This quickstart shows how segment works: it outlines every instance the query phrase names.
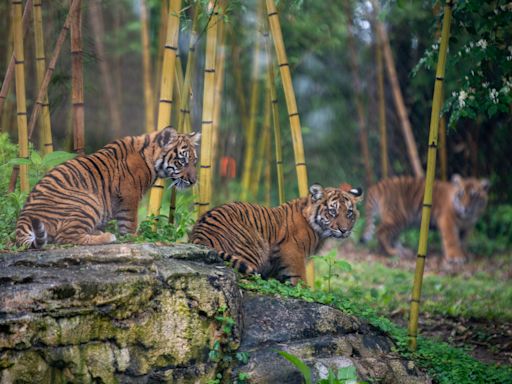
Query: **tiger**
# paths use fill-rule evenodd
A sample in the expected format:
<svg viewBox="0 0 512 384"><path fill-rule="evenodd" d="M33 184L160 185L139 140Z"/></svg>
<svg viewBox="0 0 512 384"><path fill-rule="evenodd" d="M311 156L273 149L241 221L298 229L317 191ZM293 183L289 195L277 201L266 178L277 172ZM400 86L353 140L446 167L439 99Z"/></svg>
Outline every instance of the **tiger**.
<svg viewBox="0 0 512 384"><path fill-rule="evenodd" d="M288 280L295 286L300 280L305 281L306 261L308 257L318 251L326 239L331 238L344 239L349 237L359 214L356 204L362 200L362 188L353 188L345 183L337 188L324 188L319 184L310 185L308 196L290 201L273 208L242 202L232 202L217 207L202 215L193 228L189 237L191 243L204 245L216 250L222 258L243 274L259 274L266 279L273 277L283 282Z"/></svg>
<svg viewBox="0 0 512 384"><path fill-rule="evenodd" d="M169 127L158 132L137 136L128 136L113 142L94 153L76 157L50 170L34 187L30 193L16 223L16 245L40 249L48 243L86 245L106 244L116 241L116 236L109 232L104 232L106 223L113 219L117 220L120 235L136 232L138 219L137 214L138 204L145 192L153 185L157 178L170 178L177 188L187 188L197 181L196 170L197 157L195 148L200 137L199 133L181 134Z"/></svg>
<svg viewBox="0 0 512 384"><path fill-rule="evenodd" d="M398 241L398 236L402 230L414 224L418 224L421 218L425 185L424 179L403 176L384 179L369 188L365 203L365 226L361 239L361 243L366 243L372 238L375 227L375 218L380 216L380 222L376 229L376 235L379 243L385 253L402 257L411 255L411 251L403 247ZM438 228L441 235L444 259L448 262L457 264L462 263L468 258L463 248L464 243L475 224L484 211L488 200L488 192L490 184L488 179L464 178L454 173L450 181L434 181L432 193L431 225Z"/></svg>

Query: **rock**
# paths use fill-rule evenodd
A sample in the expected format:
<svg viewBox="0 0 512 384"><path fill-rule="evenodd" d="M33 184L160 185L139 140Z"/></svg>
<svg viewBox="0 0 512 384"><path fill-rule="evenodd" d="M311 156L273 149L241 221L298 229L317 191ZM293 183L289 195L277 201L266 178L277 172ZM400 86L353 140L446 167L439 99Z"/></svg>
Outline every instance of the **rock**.
<svg viewBox="0 0 512 384"><path fill-rule="evenodd" d="M314 379L326 377L329 371L355 366L360 380L387 383L428 383L428 379L410 362L405 361L393 352L394 346L389 338L363 321L327 306L291 299L263 296L248 292L241 293L234 272L222 264L215 253L206 248L192 245L161 246L142 244L116 244L92 247L61 248L0 255L0 383L6 383L207 383L225 363L210 362L208 356L216 339L227 349L250 353L248 364L235 367L231 372L233 380L240 373L249 373L251 383L301 383L303 378L295 367L277 354L275 350L284 350L299 357L311 367ZM219 315L233 318L232 334L226 338Z"/></svg>
<svg viewBox="0 0 512 384"><path fill-rule="evenodd" d="M233 379L241 373L249 374L249 383L302 383L302 377L297 368L275 352L282 350L301 358L312 370L313 382L320 378L325 378L329 369L336 372L341 368L352 366L356 368L359 380L392 384L419 383L430 383L429 379L416 368L393 352L394 344L388 337L373 327L361 320L330 307L319 304L292 299L257 295L252 293L245 293L242 307L244 323L241 343L239 351L248 353L250 357L247 364L236 368L233 373Z"/></svg>
<svg viewBox="0 0 512 384"><path fill-rule="evenodd" d="M220 264L215 253L205 248L190 245L160 246L131 244L68 248L0 255L0 383L43 383L66 382L86 383L141 382L206 382L215 375L216 366L207 360L212 338L218 325L215 319L220 307L227 306L227 314L235 319L233 335L236 344L240 334L240 293L234 273Z"/></svg>

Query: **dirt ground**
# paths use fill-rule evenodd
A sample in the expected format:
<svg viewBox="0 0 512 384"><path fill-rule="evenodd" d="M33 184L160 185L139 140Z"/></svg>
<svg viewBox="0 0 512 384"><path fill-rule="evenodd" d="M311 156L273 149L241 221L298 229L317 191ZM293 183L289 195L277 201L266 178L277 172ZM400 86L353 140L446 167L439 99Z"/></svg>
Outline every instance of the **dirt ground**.
<svg viewBox="0 0 512 384"><path fill-rule="evenodd" d="M512 323L480 319L445 316L421 313L419 326L422 335L439 339L458 347L467 348L469 353L474 357L484 362L501 364L512 365ZM442 255L438 252L432 252L426 259L425 272L430 274L471 276L478 271L484 271L497 278L512 281L512 264L504 258L480 258L472 255L466 264L453 266L442 262ZM341 246L342 257L350 262L379 262L390 268L397 268L414 272L416 263L415 257L405 258L392 258L364 248L356 246L350 241ZM400 312L391 314L391 319L401 326L407 326L407 314Z"/></svg>

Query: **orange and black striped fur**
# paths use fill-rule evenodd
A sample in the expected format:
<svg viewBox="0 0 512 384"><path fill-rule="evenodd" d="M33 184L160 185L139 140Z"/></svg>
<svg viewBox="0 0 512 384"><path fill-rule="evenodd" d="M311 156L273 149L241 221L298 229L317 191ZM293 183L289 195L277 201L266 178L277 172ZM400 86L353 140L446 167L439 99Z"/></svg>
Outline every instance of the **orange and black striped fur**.
<svg viewBox="0 0 512 384"><path fill-rule="evenodd" d="M135 233L137 226L137 212L138 204L144 193L148 190L158 177L171 179L173 184L180 188L188 187L196 182L196 154L195 147L200 134L178 134L173 128L167 128L162 131L144 135L127 137L113 142L93 154L77 157L54 168L37 183L31 192L18 219L16 229L16 243L20 246L24 245L37 248L41 247L47 243L100 244L116 241L114 234L102 231L109 220L117 219L120 234Z"/></svg>
<svg viewBox="0 0 512 384"><path fill-rule="evenodd" d="M387 254L403 256L411 252L403 248L397 241L400 232L407 227L420 221L422 208L425 185L424 179L409 177L395 177L382 180L368 189L365 205L365 211L366 219L362 242L366 242L371 239L375 228L375 217L381 218L376 231L377 238L382 248ZM464 241L485 209L487 203L489 183L488 179L462 178L458 175L453 175L451 182L434 181L431 217L432 224L439 229L442 240L444 255L448 261L459 262L463 261L465 257L463 246Z"/></svg>
<svg viewBox="0 0 512 384"><path fill-rule="evenodd" d="M191 243L206 245L217 250L222 257L241 272L249 274L258 273L265 278L274 277L283 281L289 279L295 285L299 279L305 280L305 272L306 258L317 251L327 238L345 238L349 236L359 214L355 204L362 199L362 190L344 184L338 188L323 188L317 184L310 186L310 196L291 201L277 207L272 208L240 202L229 203L215 208L204 214L195 225L190 236Z"/></svg>

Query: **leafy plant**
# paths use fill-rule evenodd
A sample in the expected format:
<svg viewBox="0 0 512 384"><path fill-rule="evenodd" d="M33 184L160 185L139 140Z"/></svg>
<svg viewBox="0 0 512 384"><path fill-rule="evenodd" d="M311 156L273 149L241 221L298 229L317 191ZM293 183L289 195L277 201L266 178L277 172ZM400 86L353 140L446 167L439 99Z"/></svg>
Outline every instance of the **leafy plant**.
<svg viewBox="0 0 512 384"><path fill-rule="evenodd" d="M15 227L17 218L22 208L27 196L26 193L17 191L0 196L0 238L3 240L0 243L0 250L9 248L14 244L15 238Z"/></svg>
<svg viewBox="0 0 512 384"><path fill-rule="evenodd" d="M316 384L349 384L356 383L358 379L356 369L353 365L345 367L339 368L337 374L331 369L329 369L327 377L316 381ZM283 351L277 351L277 353L283 357L295 366L302 374L306 384L313 384L311 370L306 363L296 356L287 352Z"/></svg>
<svg viewBox="0 0 512 384"><path fill-rule="evenodd" d="M352 268L351 267L350 263L344 260L338 259L336 249L333 249L325 255L321 256L312 256L312 260L317 260L327 265L327 273L322 275L322 279L327 282L327 291L331 293L331 279L340 277L340 274L336 271L339 270L345 272L350 272Z"/></svg>

